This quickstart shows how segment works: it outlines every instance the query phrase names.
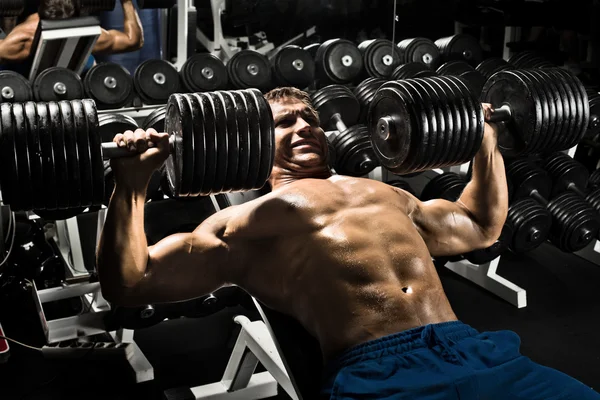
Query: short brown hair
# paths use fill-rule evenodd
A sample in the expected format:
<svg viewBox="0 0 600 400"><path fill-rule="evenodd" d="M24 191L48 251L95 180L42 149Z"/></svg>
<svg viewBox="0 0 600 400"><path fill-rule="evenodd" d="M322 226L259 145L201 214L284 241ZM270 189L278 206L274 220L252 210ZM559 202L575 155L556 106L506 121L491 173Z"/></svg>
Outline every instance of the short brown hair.
<svg viewBox="0 0 600 400"><path fill-rule="evenodd" d="M293 87L279 87L270 91L264 95L265 99L269 102L275 103L278 102L285 102L286 100L293 99L298 101L306 105L315 117L320 126L320 121L318 112L315 110L308 93L297 88Z"/></svg>
<svg viewBox="0 0 600 400"><path fill-rule="evenodd" d="M71 18L76 15L76 6L74 0L42 0L39 7L38 12L40 16L40 19L51 20L59 20Z"/></svg>

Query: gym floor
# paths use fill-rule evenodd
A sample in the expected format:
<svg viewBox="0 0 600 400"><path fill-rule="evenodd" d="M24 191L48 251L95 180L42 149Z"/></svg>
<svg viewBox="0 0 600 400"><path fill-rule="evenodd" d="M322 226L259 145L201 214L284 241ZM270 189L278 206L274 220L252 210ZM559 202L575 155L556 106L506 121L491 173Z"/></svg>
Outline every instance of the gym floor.
<svg viewBox="0 0 600 400"><path fill-rule="evenodd" d="M522 340L522 353L539 363L559 370L598 390L600 386L600 342L597 337L600 327L597 311L600 307L600 298L597 291L600 280L600 267L571 254L565 254L550 245L544 245L524 257L508 254L503 255L497 273L527 290L527 308L519 309L444 268L439 269L442 283L458 317L480 331L510 329L519 334ZM34 352L12 344L12 353L8 363L0 365L0 396L3 400L14 399L68 399L73 398L102 399L160 399L163 390L181 386L195 386L219 381L239 330L233 322L234 315L244 314L255 320L259 316L240 307L227 309L206 318L171 320L135 333L136 341L154 367L156 380L143 384L133 384L126 365L113 362L101 362L83 359L59 363L46 360ZM14 329L6 333L24 341L32 332L19 332ZM283 394L277 398L289 398Z"/></svg>

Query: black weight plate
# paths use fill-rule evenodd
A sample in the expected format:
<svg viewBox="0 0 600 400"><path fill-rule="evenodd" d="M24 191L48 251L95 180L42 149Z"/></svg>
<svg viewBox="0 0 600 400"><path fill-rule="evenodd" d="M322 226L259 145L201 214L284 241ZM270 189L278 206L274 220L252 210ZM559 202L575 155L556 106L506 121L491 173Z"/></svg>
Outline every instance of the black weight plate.
<svg viewBox="0 0 600 400"><path fill-rule="evenodd" d="M407 48L407 57L405 57L405 63L412 62L417 62L425 64L428 68L435 69L439 65L441 56L439 50L432 40L424 38L413 38ZM402 43L401 41L398 46Z"/></svg>
<svg viewBox="0 0 600 400"><path fill-rule="evenodd" d="M283 48L275 55L272 61L273 70L279 85L294 86L300 88L305 88L311 85L315 78L315 64L314 59L309 52L297 46L291 45Z"/></svg>
<svg viewBox="0 0 600 400"><path fill-rule="evenodd" d="M234 188L237 182L238 174L239 151L239 147L237 122L235 112L235 107L228 93L224 92L215 92L212 100L217 101L221 104L225 119L224 118L223 124L226 130L226 134L222 139L226 141L227 149L227 163L225 183L221 191L224 192L229 192Z"/></svg>
<svg viewBox="0 0 600 400"><path fill-rule="evenodd" d="M29 81L20 74L16 72L8 70L2 70L0 73L0 102L25 102L33 99L32 89Z"/></svg>
<svg viewBox="0 0 600 400"><path fill-rule="evenodd" d="M468 155L472 149L472 139L473 133L477 128L474 118L476 111L473 106L469 92L463 83L459 78L450 76L445 78L445 80L450 87L459 103L459 109L462 113L462 130L460 138L460 146L458 147L459 151L456 155L456 161L459 162L463 160L469 160L473 157L468 157Z"/></svg>
<svg viewBox="0 0 600 400"><path fill-rule="evenodd" d="M1 151L0 163L3 172L0 176L2 192L3 203L11 206L14 211L20 209L21 197L19 191L18 166L17 161L17 153L14 138L14 125L12 115L12 104L6 103L2 103L0 106L1 128L0 133L1 142L0 153Z"/></svg>
<svg viewBox="0 0 600 400"><path fill-rule="evenodd" d="M314 107L318 111L322 128L328 130L336 130L337 128L332 118L333 114L339 114L346 127L355 125L360 115L360 105L352 92L347 87L340 85L330 85L316 92L311 95L311 101Z"/></svg>
<svg viewBox="0 0 600 400"><path fill-rule="evenodd" d="M77 144L75 128L71 103L67 101L62 101L58 103L61 111L63 126L64 143L66 155L69 187L69 208L81 207L81 197L82 191L80 169L79 155L77 149Z"/></svg>
<svg viewBox="0 0 600 400"><path fill-rule="evenodd" d="M238 121L242 117L237 110L238 105L232 93L223 91L218 93L223 99L225 106L225 110L227 118L228 134L228 152L229 158L227 187L226 188L227 191L237 191L243 189L243 182L242 177L245 178L241 170L241 161L243 149L241 147L240 135Z"/></svg>
<svg viewBox="0 0 600 400"><path fill-rule="evenodd" d="M546 73L552 78L556 85L564 91L561 95L563 102L564 117L563 124L564 127L560 138L559 145L562 148L570 141L576 126L576 118L577 106L574 94L571 87L567 83L562 75L557 73L556 69L547 69L542 72Z"/></svg>
<svg viewBox="0 0 600 400"><path fill-rule="evenodd" d="M145 102L149 104L163 104L167 103L171 94L177 93L180 89L180 80L178 71L167 61L158 59L151 59L143 62L137 67L134 76L134 85L137 91Z"/></svg>
<svg viewBox="0 0 600 400"><path fill-rule="evenodd" d="M42 71L35 79L33 83L33 95L36 100L45 102L65 100L80 99L84 97L84 87L80 77L74 71L60 67L52 67Z"/></svg>
<svg viewBox="0 0 600 400"><path fill-rule="evenodd" d="M230 94L235 105L235 110L238 130L239 152L238 175L236 186L236 190L244 190L248 177L250 165L250 136L249 123L247 114L246 103L243 95L237 91L230 91L229 94Z"/></svg>
<svg viewBox="0 0 600 400"><path fill-rule="evenodd" d="M305 46L303 49L309 53L313 59L314 60L316 56L316 54L321 44L319 43L312 43L312 44Z"/></svg>
<svg viewBox="0 0 600 400"><path fill-rule="evenodd" d="M85 111L81 100L72 100L71 104L73 112L73 116L75 127L75 133L77 144L77 148L79 156L79 162L81 181L81 192L80 203L82 207L90 207L93 202L93 180L91 158L89 140L88 124L85 115Z"/></svg>
<svg viewBox="0 0 600 400"><path fill-rule="evenodd" d="M206 94L195 93L191 95L197 99L201 112L199 115L203 124L202 134L204 135L203 142L205 146L204 159L205 166L204 173L204 177L202 184L201 195L207 196L211 194L217 171L217 147L215 131L216 131L215 112L211 102Z"/></svg>
<svg viewBox="0 0 600 400"><path fill-rule="evenodd" d="M116 63L108 62L104 62L92 67L86 74L84 80L85 90L88 96L94 99L98 108L119 108L124 106L131 97L133 89L133 80L129 72L122 66Z"/></svg>
<svg viewBox="0 0 600 400"><path fill-rule="evenodd" d="M372 39L362 43L366 44L363 51L363 64L370 76L380 78L388 78L400 62L400 55L395 45L391 41L384 39Z"/></svg>
<svg viewBox="0 0 600 400"><path fill-rule="evenodd" d="M449 61L441 65L435 72L440 75L459 76L467 72L473 71L473 67L470 66L467 62L460 60L452 60L454 61Z"/></svg>
<svg viewBox="0 0 600 400"><path fill-rule="evenodd" d="M590 112L590 117L587 129L586 136L594 137L600 133L600 95L595 92L593 93L588 93L588 97Z"/></svg>
<svg viewBox="0 0 600 400"><path fill-rule="evenodd" d="M171 190L176 197L188 197L192 190L195 154L194 150L193 129L192 116L189 103L185 99L183 94L175 94L170 96L167 106L167 112L165 122L165 131L174 138L173 150L166 162L165 169Z"/></svg>
<svg viewBox="0 0 600 400"><path fill-rule="evenodd" d="M27 148L30 172L30 180L32 191L32 198L31 203L33 208L46 208L45 196L41 195L44 191L44 180L45 178L43 173L41 151L40 147L38 130L39 126L36 103L32 102L26 102L23 106L24 115L27 128L25 133L27 136Z"/></svg>
<svg viewBox="0 0 600 400"><path fill-rule="evenodd" d="M98 130L102 142L112 142L115 136L120 133L123 133L129 130L134 132L138 127L134 120L124 115L116 114L105 114L100 116L99 117L99 125Z"/></svg>
<svg viewBox="0 0 600 400"><path fill-rule="evenodd" d="M58 209L65 209L69 208L69 176L67 166L67 159L63 129L63 124L61 112L58 102L49 102L48 105L52 138L53 150L53 155L55 163L55 167L57 187L57 203Z"/></svg>
<svg viewBox="0 0 600 400"><path fill-rule="evenodd" d="M217 148L217 169L212 189L212 193L219 193L223 191L228 175L229 162L228 153L228 145L227 120L225 112L225 106L216 95L215 93L206 93L205 96L207 96L212 105L215 115L215 121L216 129L212 133L215 137Z"/></svg>
<svg viewBox="0 0 600 400"><path fill-rule="evenodd" d="M193 129L192 133L194 144L194 167L192 189L190 197L196 197L202 194L202 188L205 180L206 162L206 135L204 131L204 125L202 109L200 104L200 100L195 96L191 94L184 95L190 106Z"/></svg>
<svg viewBox="0 0 600 400"><path fill-rule="evenodd" d="M181 76L185 77L184 82L187 89L192 92L202 92L207 91L222 90L226 89L229 81L227 69L222 61L214 55L210 53L198 53L189 58L184 64L181 69Z"/></svg>
<svg viewBox="0 0 600 400"><path fill-rule="evenodd" d="M565 138L565 146L570 147L569 144L575 145L576 143L573 138L579 137L580 132L582 131L583 122L583 107L584 107L580 92L577 86L573 81L574 77L565 71L559 68L553 68L557 75L561 77L564 83L568 88L573 100L574 108L572 108L574 122L571 126L571 130Z"/></svg>
<svg viewBox="0 0 600 400"><path fill-rule="evenodd" d="M260 178L260 174L262 143L262 136L259 111L252 95L249 91L245 90L241 92L244 97L246 109L248 110L248 114L251 142L250 165L248 180L246 187L247 190L251 190L256 188Z"/></svg>
<svg viewBox="0 0 600 400"><path fill-rule="evenodd" d="M490 78L483 89L481 97L484 102L492 104L493 108L499 108L506 104L511 108L512 116L511 120L498 124L498 145L502 152L508 155L515 156L521 154L540 132L537 123L541 118L541 109L535 99L535 95L515 71L501 71Z"/></svg>
<svg viewBox="0 0 600 400"><path fill-rule="evenodd" d="M558 70L564 75L570 78L569 81L574 89L574 93L578 94L577 99L580 112L578 112L581 118L581 122L577 130L571 137L568 147L571 147L577 144L582 139L586 132L590 116L589 103L587 94L583 85L579 79L570 73L560 68Z"/></svg>
<svg viewBox="0 0 600 400"><path fill-rule="evenodd" d="M271 70L269 61L264 55L252 50L241 50L233 55L227 64L227 69L230 77L237 89L256 88L263 90L268 90L271 86Z"/></svg>
<svg viewBox="0 0 600 400"><path fill-rule="evenodd" d="M446 105L448 106L449 118L452 122L452 132L447 133L451 138L448 144L449 152L448 150L444 160L444 162L454 166L457 155L459 156L463 134L463 116L467 112L460 109L460 100L455 94L452 88L445 79L435 77L429 81L435 83L438 87Z"/></svg>
<svg viewBox="0 0 600 400"><path fill-rule="evenodd" d="M428 92L429 96L433 100L438 113L437 115L438 149L438 153L435 162L436 168L438 168L446 165L448 154L451 150L453 132L452 115L448 107L448 102L439 86L434 80L428 79L417 80Z"/></svg>
<svg viewBox="0 0 600 400"><path fill-rule="evenodd" d="M43 196L39 195L35 197L43 197L43 201L44 205L42 208L52 210L57 209L57 187L51 130L47 103L36 103L36 110L38 121L38 127L37 136L38 136L41 165L43 177L42 187L39 193L43 193Z"/></svg>
<svg viewBox="0 0 600 400"><path fill-rule="evenodd" d="M254 99L257 105L257 109L259 113L259 118L261 134L261 159L259 168L258 185L256 189L262 188L271 174L275 155L275 141L274 134L275 130L273 117L271 107L259 91L255 89L249 89L250 94L254 96Z"/></svg>
<svg viewBox="0 0 600 400"><path fill-rule="evenodd" d="M406 85L412 88L413 95L417 100L425 113L428 125L427 130L422 133L425 135L423 143L424 145L423 158L418 168L419 170L432 169L439 151L437 146L440 144L438 134L438 116L432 100L429 95L415 79L410 79L403 82Z"/></svg>
<svg viewBox="0 0 600 400"><path fill-rule="evenodd" d="M482 142L485 126L485 122L483 108L479 99L479 95L475 95L472 91L470 91L464 80L457 78L457 84L462 82L462 87L466 97L471 103L473 114L471 114L471 125L473 128L470 137L469 145L471 145L471 149L462 160L463 162L467 162L472 159L479 150Z"/></svg>
<svg viewBox="0 0 600 400"><path fill-rule="evenodd" d="M511 222L514 228L514 234L512 242L509 247L515 254L521 254L533 250L546 241L549 235L552 223L552 218L548 211L534 200L529 198L518 201L512 204L509 209L507 220Z"/></svg>
<svg viewBox="0 0 600 400"><path fill-rule="evenodd" d="M552 95L552 91L549 85L538 72L538 70L533 70L528 70L528 73L535 82L535 84L544 99L545 105L547 108L549 121L547 121L548 127L544 138L545 140L540 151L545 152L552 151L555 144L555 140L559 133L560 125L557 120L557 111L554 96Z"/></svg>
<svg viewBox="0 0 600 400"><path fill-rule="evenodd" d="M28 149L28 141L27 124L25 118L25 113L23 103L14 103L12 109L12 119L14 130L14 136L16 153L18 170L20 197L20 206L22 210L31 210L33 203L33 178L31 173Z"/></svg>
<svg viewBox="0 0 600 400"><path fill-rule="evenodd" d="M412 147L419 145L420 141L418 137L419 131L419 126L414 108L414 104L405 97L397 88L397 83L389 82L380 87L371 104L368 120L368 130L371 134L371 139L375 153L382 165L394 173L403 173L410 172L409 165ZM385 128L387 124L391 125L389 129ZM388 138L388 132L392 134Z"/></svg>
<svg viewBox="0 0 600 400"><path fill-rule="evenodd" d="M542 70L530 70L533 75L537 76L546 93L547 97L553 105L549 106L554 109L554 121L553 119L554 128L548 151L552 151L558 148L564 131L564 118L563 101L562 99L565 93L563 88L547 75L546 71Z"/></svg>
<svg viewBox="0 0 600 400"><path fill-rule="evenodd" d="M442 52L444 60L464 60L472 64L476 65L482 61L483 57L483 52L477 39L472 36L465 34L458 34L448 38L448 41L444 44Z"/></svg>
<svg viewBox="0 0 600 400"><path fill-rule="evenodd" d="M98 130L98 116L92 99L83 99L82 103L84 110L84 114L86 118L88 137L91 166L93 187L93 206L100 206L104 199L105 194L104 183L104 175L102 146L101 145L102 142L100 134Z"/></svg>
<svg viewBox="0 0 600 400"><path fill-rule="evenodd" d="M519 70L520 77L526 84L533 95L535 101L539 104L538 106L541 110L541 118L536 123L538 127L537 129L538 135L534 137L528 146L528 152L535 153L544 148L546 142L548 127L548 120L549 114L547 102L545 98L529 74L527 70Z"/></svg>
<svg viewBox="0 0 600 400"><path fill-rule="evenodd" d="M396 68L392 74L392 80L400 80L412 78L416 77L417 74L424 72L430 72L429 68L425 65L421 63L416 62L412 62L401 65Z"/></svg>
<svg viewBox="0 0 600 400"><path fill-rule="evenodd" d="M357 123L366 123L370 104L374 97L376 92L386 81L386 80L378 78L368 78L360 83L353 91L353 93L359 102L360 106L360 116Z"/></svg>
<svg viewBox="0 0 600 400"><path fill-rule="evenodd" d="M161 107L150 113L143 122L141 128L145 130L154 129L158 132L164 132L164 128L166 113L166 107Z"/></svg>
<svg viewBox="0 0 600 400"><path fill-rule="evenodd" d="M362 56L357 46L349 40L341 39L332 39L323 43L317 51L316 58L316 65L317 77L321 79L326 79L334 83L346 83L351 82L360 76L363 69L364 64Z"/></svg>

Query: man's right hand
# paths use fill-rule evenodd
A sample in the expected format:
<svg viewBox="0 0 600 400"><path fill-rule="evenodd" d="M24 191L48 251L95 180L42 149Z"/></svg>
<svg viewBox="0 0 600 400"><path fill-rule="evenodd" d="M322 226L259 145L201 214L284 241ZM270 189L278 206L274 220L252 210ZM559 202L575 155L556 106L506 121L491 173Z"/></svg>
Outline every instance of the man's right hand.
<svg viewBox="0 0 600 400"><path fill-rule="evenodd" d="M482 147L489 149L494 149L497 145L497 133L498 129L496 124L492 122L488 122L494 110L491 104L486 103L482 103L484 114L484 121L485 121L483 138Z"/></svg>
<svg viewBox="0 0 600 400"><path fill-rule="evenodd" d="M135 132L129 131L116 135L113 140L121 148L127 148L133 156L111 159L111 167L114 171L115 181L116 185L125 185L130 188L137 189L145 189L153 173L162 166L164 162L169 156L170 152L169 143L169 135L166 133L159 133L155 130L151 128L146 131L138 128Z"/></svg>

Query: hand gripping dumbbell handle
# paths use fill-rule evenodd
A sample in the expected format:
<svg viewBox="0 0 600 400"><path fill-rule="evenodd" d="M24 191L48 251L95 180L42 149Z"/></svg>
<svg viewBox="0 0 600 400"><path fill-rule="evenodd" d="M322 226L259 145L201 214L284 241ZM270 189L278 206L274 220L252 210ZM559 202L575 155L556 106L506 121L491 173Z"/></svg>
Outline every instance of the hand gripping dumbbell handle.
<svg viewBox="0 0 600 400"><path fill-rule="evenodd" d="M106 160L134 156L138 154L133 152L126 148L122 147L118 147L117 143L113 142L107 142L102 144L103 159ZM174 148L175 142L175 135L172 135L169 139L170 154L172 153Z"/></svg>
<svg viewBox="0 0 600 400"><path fill-rule="evenodd" d="M508 105L504 105L500 107L493 110L491 116L488 121L489 122L497 122L506 121L510 119L512 115L511 109Z"/></svg>

